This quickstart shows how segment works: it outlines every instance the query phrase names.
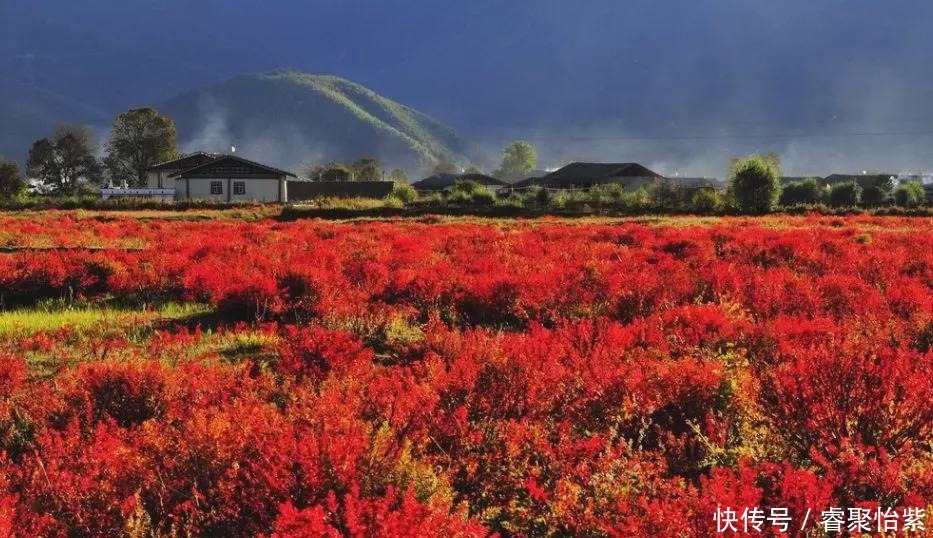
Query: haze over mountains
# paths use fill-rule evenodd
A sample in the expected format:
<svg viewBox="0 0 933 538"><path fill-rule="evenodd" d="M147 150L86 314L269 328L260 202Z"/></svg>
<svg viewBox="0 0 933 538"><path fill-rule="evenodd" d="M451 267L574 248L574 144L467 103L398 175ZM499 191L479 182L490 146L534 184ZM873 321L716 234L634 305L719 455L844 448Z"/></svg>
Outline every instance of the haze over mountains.
<svg viewBox="0 0 933 538"><path fill-rule="evenodd" d="M0 152L23 132L27 148L43 117L82 122L129 107L170 102L177 96L247 73L266 73L281 68L342 76L449 125L493 159L508 139L525 136L537 144L545 166L570 158L639 161L668 173L721 175L730 156L751 151L781 151L788 174L869 169L933 169L933 64L927 59L933 40L925 22L933 19L933 4L925 1L823 0L679 2L588 0L584 5L571 1L478 0L455 4L418 0L398 2L316 0L267 2L232 0L115 2L111 0L87 0L83 2L7 0L0 3L0 19L8 23L0 34L0 93L26 105L0 104Z"/></svg>
<svg viewBox="0 0 933 538"><path fill-rule="evenodd" d="M244 154L272 162L294 167L313 161L325 163L331 160L350 161L364 154L378 155L387 165L413 170L429 169L439 162L471 162L475 153L468 143L447 126L424 114L385 98L362 86L338 77L283 71L268 74L240 76L221 83L187 92L160 105L159 110L175 120L184 150L226 151L232 143Z"/></svg>

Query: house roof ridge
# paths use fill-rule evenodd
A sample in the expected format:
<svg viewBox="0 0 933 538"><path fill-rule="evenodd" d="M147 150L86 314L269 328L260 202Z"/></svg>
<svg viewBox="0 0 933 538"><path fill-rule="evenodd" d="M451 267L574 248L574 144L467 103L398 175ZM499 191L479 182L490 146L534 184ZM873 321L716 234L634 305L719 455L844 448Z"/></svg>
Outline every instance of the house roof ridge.
<svg viewBox="0 0 933 538"><path fill-rule="evenodd" d="M225 154L219 154L217 157L210 161L188 169L182 170L170 175L169 177L179 177L202 169L216 164L225 160L233 160L263 169L263 170L277 174L297 178L296 174L241 157L235 155Z"/></svg>

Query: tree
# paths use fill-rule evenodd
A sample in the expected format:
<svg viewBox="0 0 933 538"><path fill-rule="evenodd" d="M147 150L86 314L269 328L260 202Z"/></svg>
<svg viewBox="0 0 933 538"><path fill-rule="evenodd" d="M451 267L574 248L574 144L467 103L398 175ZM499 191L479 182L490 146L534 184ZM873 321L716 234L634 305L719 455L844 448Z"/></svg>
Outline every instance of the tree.
<svg viewBox="0 0 933 538"><path fill-rule="evenodd" d="M862 187L853 181L834 184L829 191L828 198L829 204L834 207L853 207L858 206L861 201Z"/></svg>
<svg viewBox="0 0 933 538"><path fill-rule="evenodd" d="M690 202L690 209L698 213L703 214L717 213L722 210L723 204L722 198L716 190L711 188L700 188L693 195Z"/></svg>
<svg viewBox="0 0 933 538"><path fill-rule="evenodd" d="M41 139L35 142L29 152L27 163L27 174L38 181L42 189L57 195L70 195L75 194L80 182L99 183L101 176L101 166L94 154L96 149L89 129L82 126L66 126L59 126L51 137Z"/></svg>
<svg viewBox="0 0 933 538"><path fill-rule="evenodd" d="M506 180L513 180L520 179L527 176L533 172L537 165L537 154L535 148L527 141L518 140L510 144L505 149L502 162L500 168L493 173L497 177Z"/></svg>
<svg viewBox="0 0 933 538"><path fill-rule="evenodd" d="M121 181L125 180L133 186L146 186L146 170L155 164L176 158L179 154L176 129L172 120L159 114L155 109L146 107L130 110L117 115L106 147L108 154L104 161L106 167L113 179Z"/></svg>
<svg viewBox="0 0 933 538"><path fill-rule="evenodd" d="M382 179L382 165L378 158L370 156L364 156L351 163L350 168L353 172L353 176L351 180L358 181L377 181Z"/></svg>
<svg viewBox="0 0 933 538"><path fill-rule="evenodd" d="M813 204L819 202L821 198L822 189L816 178L808 178L802 181L794 182L788 184L783 187L780 197L780 205L785 206L791 206L801 204Z"/></svg>
<svg viewBox="0 0 933 538"><path fill-rule="evenodd" d="M354 176L354 171L348 166L338 162L332 162L325 166L318 179L322 181L352 181Z"/></svg>
<svg viewBox="0 0 933 538"><path fill-rule="evenodd" d="M666 181L661 182L661 183L651 187L657 202L658 208L662 210L676 210L680 209L682 204L685 200L684 190L681 186L674 182Z"/></svg>
<svg viewBox="0 0 933 538"><path fill-rule="evenodd" d="M924 202L926 193L922 184L915 181L901 183L894 193L894 198L897 205L904 207L916 207Z"/></svg>
<svg viewBox="0 0 933 538"><path fill-rule="evenodd" d="M326 169L326 165L315 162L312 162L306 165L305 165L303 173L305 177L312 181L319 181L321 177Z"/></svg>
<svg viewBox="0 0 933 538"><path fill-rule="evenodd" d="M0 199L9 199L14 198L21 194L25 189L26 185L25 179L21 173L17 164L13 161L9 161L0 157Z"/></svg>
<svg viewBox="0 0 933 538"><path fill-rule="evenodd" d="M475 166L471 166L467 168L466 168L464 172L464 174L475 175L479 175L483 174L482 170L479 168Z"/></svg>
<svg viewBox="0 0 933 538"><path fill-rule="evenodd" d="M408 184L410 180L404 170L396 168L391 171L388 179L396 183L401 183Z"/></svg>
<svg viewBox="0 0 933 538"><path fill-rule="evenodd" d="M388 197L396 199L405 204L413 202L417 197L417 191L406 181L395 181L392 191Z"/></svg>
<svg viewBox="0 0 933 538"><path fill-rule="evenodd" d="M459 174L461 171L460 167L456 165L453 161L445 160L447 159L439 161L432 171L432 175L453 174Z"/></svg>
<svg viewBox="0 0 933 538"><path fill-rule="evenodd" d="M776 206L781 190L779 179L779 168L773 155L767 156L753 155L743 159L734 160L730 168L729 177L729 195L735 202L740 211L746 213L760 214L772 211Z"/></svg>
<svg viewBox="0 0 933 538"><path fill-rule="evenodd" d="M867 206L879 206L889 201L892 195L894 187L893 177L889 174L876 174L872 183L863 187L861 199L862 203Z"/></svg>

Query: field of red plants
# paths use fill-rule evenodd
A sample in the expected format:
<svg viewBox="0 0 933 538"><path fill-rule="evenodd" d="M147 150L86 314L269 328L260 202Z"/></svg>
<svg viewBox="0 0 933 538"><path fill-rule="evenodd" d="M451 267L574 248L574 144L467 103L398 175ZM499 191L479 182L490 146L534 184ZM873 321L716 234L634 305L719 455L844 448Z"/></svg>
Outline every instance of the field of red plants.
<svg viewBox="0 0 933 538"><path fill-rule="evenodd" d="M791 217L609 221L410 220L329 222L147 219L50 212L0 217L0 306L12 323L0 336L0 536L445 537L702 537L719 535L722 508L785 508L792 524L737 534L752 536L822 536L820 514L828 508L933 512L933 218ZM79 325L55 322L55 309L121 309L151 314L167 303L197 303L204 311L187 316L113 319ZM31 329L15 322L36 310L50 311L50 325ZM910 536L933 536L933 516L925 527Z"/></svg>

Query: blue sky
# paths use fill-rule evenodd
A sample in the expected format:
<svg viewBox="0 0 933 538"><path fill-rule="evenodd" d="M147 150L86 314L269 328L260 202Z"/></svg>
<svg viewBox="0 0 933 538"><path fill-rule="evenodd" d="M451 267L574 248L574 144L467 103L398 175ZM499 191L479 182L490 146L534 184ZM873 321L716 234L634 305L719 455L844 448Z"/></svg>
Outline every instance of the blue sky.
<svg viewBox="0 0 933 538"><path fill-rule="evenodd" d="M808 167L848 166L881 168L933 166L925 148L933 146L933 90L933 27L933 2L914 0L845 0L543 1L473 0L468 2L328 0L281 1L241 0L102 0L62 1L4 0L1 6L0 65L23 77L21 55L32 55L40 84L94 104L157 102L188 88L239 74L283 67L345 76L397 100L431 113L472 137L493 145L513 136L535 137L553 158L621 158L644 153L661 165L712 172L733 153L761 149L785 152L794 173L809 173Z"/></svg>

